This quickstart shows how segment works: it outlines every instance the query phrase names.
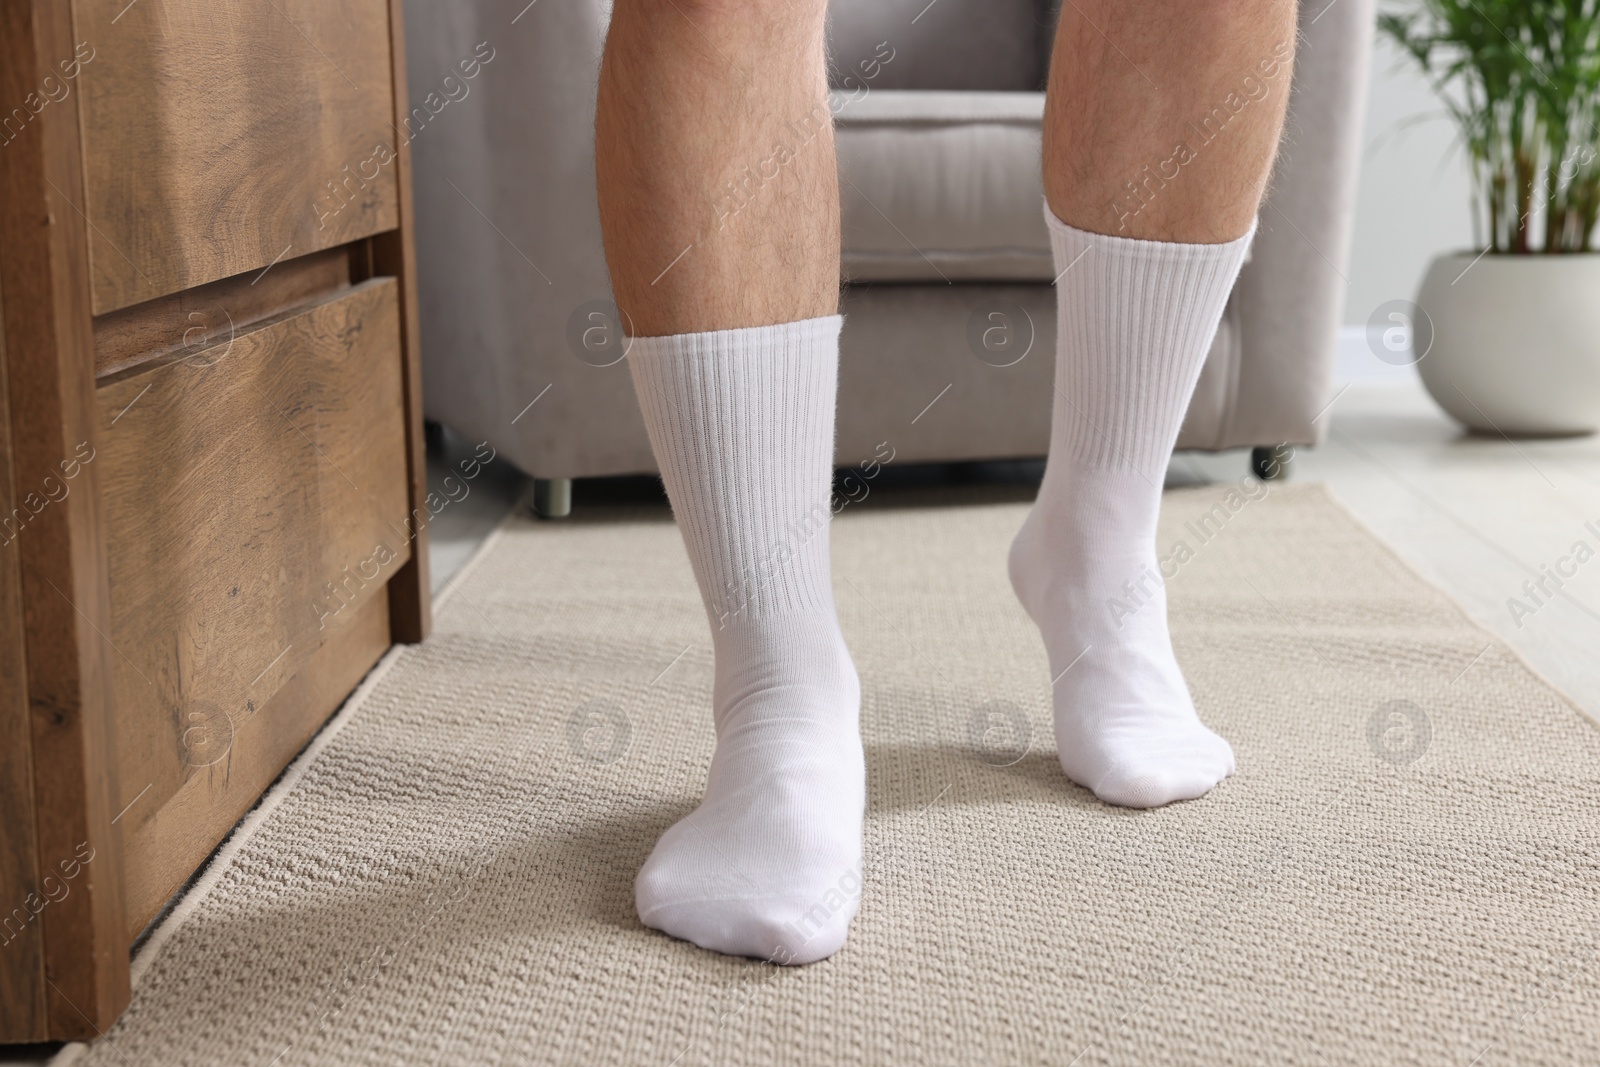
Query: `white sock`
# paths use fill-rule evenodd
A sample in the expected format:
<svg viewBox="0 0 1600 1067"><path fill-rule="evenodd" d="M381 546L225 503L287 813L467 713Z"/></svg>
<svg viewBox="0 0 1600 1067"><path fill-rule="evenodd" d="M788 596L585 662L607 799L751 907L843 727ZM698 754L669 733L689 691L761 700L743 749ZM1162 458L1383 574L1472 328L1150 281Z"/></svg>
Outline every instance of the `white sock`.
<svg viewBox="0 0 1600 1067"><path fill-rule="evenodd" d="M1110 804L1151 807L1204 794L1234 769L1232 748L1200 722L1171 645L1154 536L1164 474L1182 419L1254 230L1234 242L1206 245L1154 242L1087 233L1064 224L1046 208L1058 273L1058 352L1051 443L1046 472L1035 504L1012 546L1009 571L1016 593L1042 632L1049 656L1059 760L1068 776Z"/></svg>
<svg viewBox="0 0 1600 1067"><path fill-rule="evenodd" d="M714 719L717 741L702 805L665 832L636 879L636 904L643 923L715 951L797 964L823 959L839 949L859 904L865 783L859 728L859 683L835 617L828 543L840 316L777 325L632 340L628 357L651 442L711 621L715 658Z"/></svg>

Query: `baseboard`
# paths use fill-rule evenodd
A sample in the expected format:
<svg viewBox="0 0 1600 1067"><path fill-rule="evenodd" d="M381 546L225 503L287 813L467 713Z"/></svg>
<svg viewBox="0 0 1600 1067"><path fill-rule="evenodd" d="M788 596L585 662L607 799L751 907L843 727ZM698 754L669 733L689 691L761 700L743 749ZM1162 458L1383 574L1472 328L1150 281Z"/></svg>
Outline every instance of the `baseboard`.
<svg viewBox="0 0 1600 1067"><path fill-rule="evenodd" d="M1340 328L1333 375L1335 386L1339 387L1350 383L1410 385L1420 382L1415 364L1395 365L1379 358L1375 353L1386 350L1382 344L1381 332L1365 325L1345 325Z"/></svg>

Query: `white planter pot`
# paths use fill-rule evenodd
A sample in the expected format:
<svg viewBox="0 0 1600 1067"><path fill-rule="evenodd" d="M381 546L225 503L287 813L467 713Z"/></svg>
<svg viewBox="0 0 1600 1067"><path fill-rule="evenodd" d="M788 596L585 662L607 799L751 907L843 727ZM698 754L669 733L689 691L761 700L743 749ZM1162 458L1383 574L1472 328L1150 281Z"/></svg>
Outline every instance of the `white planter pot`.
<svg viewBox="0 0 1600 1067"><path fill-rule="evenodd" d="M1417 365L1428 392L1452 416L1473 430L1494 434L1545 436L1590 433L1600 429L1600 254L1544 255L1508 255L1462 253L1437 256L1425 277L1416 302L1432 324L1432 344ZM1417 323L1418 341L1426 326Z"/></svg>

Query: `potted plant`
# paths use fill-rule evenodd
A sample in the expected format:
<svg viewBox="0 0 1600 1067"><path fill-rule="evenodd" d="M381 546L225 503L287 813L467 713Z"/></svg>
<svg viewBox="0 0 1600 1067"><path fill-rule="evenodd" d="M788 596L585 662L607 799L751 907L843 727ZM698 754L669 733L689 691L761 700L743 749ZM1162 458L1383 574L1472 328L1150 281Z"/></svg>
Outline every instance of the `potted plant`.
<svg viewBox="0 0 1600 1067"><path fill-rule="evenodd" d="M1600 0L1413 0L1405 10L1380 15L1379 29L1421 65L1454 120L1472 168L1478 249L1436 257L1419 291L1414 356L1427 390L1446 411L1472 429L1493 433L1546 435L1593 432L1600 427L1600 256L1592 250L1600 201Z"/></svg>

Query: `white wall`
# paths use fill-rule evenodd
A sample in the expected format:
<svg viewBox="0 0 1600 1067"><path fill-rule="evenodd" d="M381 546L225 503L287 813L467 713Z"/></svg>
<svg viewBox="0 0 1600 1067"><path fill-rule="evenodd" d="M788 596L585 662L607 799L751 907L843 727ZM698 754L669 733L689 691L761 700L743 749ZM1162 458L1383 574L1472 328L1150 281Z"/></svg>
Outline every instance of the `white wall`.
<svg viewBox="0 0 1600 1067"><path fill-rule="evenodd" d="M1350 278L1344 320L1347 324L1364 324L1372 310L1389 299L1413 299L1427 264L1437 252L1463 250L1473 244L1469 173L1464 153L1456 143L1454 127L1413 61L1380 37L1373 60L1354 230Z"/></svg>
<svg viewBox="0 0 1600 1067"><path fill-rule="evenodd" d="M1415 373L1378 362L1365 348L1363 331L1372 312L1390 299L1413 299L1429 262L1438 252L1462 250L1473 244L1468 165L1456 142L1454 126L1414 63L1381 37L1373 59L1344 318L1346 329L1338 376L1344 379L1390 378Z"/></svg>

